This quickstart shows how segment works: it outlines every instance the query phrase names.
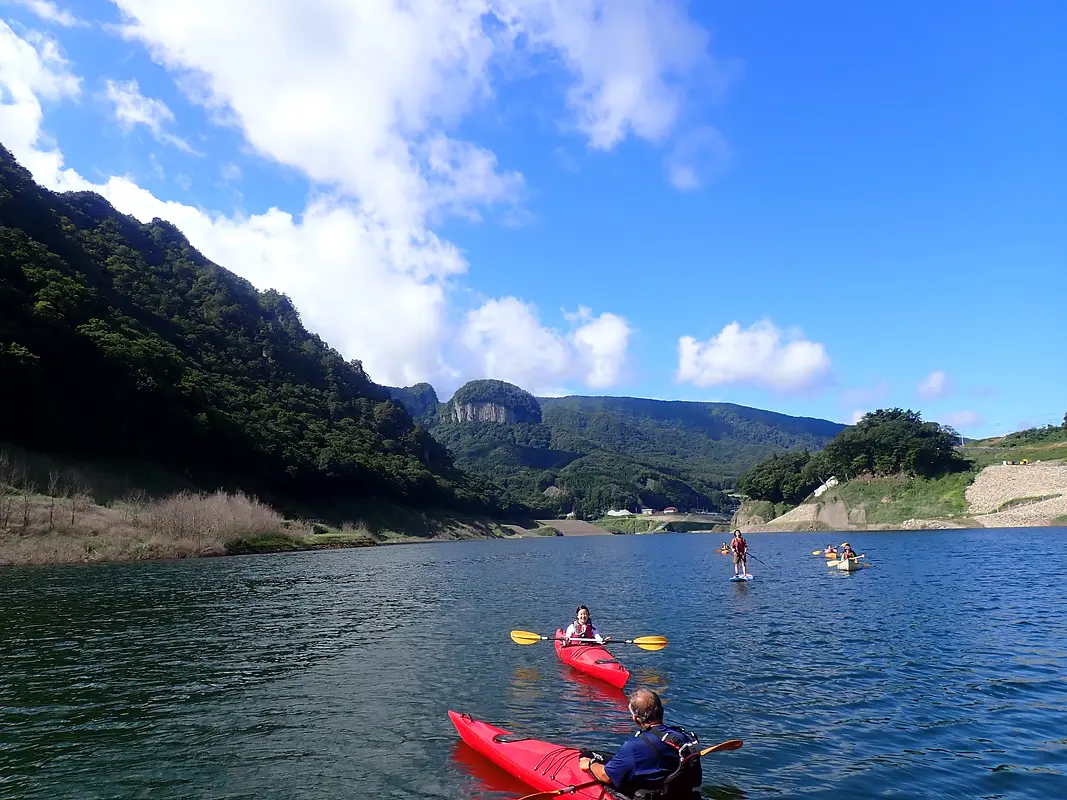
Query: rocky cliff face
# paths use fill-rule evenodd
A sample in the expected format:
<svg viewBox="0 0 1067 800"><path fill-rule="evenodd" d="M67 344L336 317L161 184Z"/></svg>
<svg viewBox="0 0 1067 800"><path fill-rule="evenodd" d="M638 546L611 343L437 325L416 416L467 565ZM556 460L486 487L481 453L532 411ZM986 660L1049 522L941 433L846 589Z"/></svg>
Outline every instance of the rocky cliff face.
<svg viewBox="0 0 1067 800"><path fill-rule="evenodd" d="M531 394L512 384L496 380L476 380L468 383L458 389L449 403L445 417L447 421L457 423L496 423L509 424L542 422L540 404Z"/></svg>
<svg viewBox="0 0 1067 800"><path fill-rule="evenodd" d="M460 423L471 423L478 422L512 424L522 422L540 422L533 414L507 407L503 404L490 402L466 402L462 403L451 403L449 411L449 421Z"/></svg>

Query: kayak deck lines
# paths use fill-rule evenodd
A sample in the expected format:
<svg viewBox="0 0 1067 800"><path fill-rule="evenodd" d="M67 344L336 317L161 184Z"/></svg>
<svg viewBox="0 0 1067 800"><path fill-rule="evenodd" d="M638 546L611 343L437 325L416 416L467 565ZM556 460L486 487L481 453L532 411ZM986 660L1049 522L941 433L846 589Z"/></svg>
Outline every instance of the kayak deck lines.
<svg viewBox="0 0 1067 800"><path fill-rule="evenodd" d="M605 646L597 644L585 644L565 646L561 640L564 635L563 629L557 629L556 633L555 650L559 660L573 668L621 689L630 678L630 672Z"/></svg>
<svg viewBox="0 0 1067 800"><path fill-rule="evenodd" d="M479 753L516 778L539 790L556 791L587 782L590 776L578 767L581 753L579 749L515 734L478 719L469 714L449 710L448 715L463 741ZM582 786L564 793L593 800L604 800L619 797L601 784L596 786Z"/></svg>

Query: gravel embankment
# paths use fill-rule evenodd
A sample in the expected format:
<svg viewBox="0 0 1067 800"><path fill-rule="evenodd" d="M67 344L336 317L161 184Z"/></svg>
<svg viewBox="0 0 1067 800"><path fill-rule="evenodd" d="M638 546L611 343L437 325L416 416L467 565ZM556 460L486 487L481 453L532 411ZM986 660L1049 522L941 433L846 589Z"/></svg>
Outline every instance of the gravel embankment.
<svg viewBox="0 0 1067 800"><path fill-rule="evenodd" d="M1061 461L1023 465L996 465L985 468L966 491L965 496L969 504L969 511L984 527L1013 527L1035 525L1046 525L1052 520L1067 513L1067 463ZM1046 500L1017 505L998 512L997 509L1008 501L1059 495Z"/></svg>
<svg viewBox="0 0 1067 800"><path fill-rule="evenodd" d="M985 468L967 489L965 495L970 507L970 513L985 513L994 512L1006 502L1024 497L1040 497L1059 494L1067 495L1067 462L1051 462L1022 465L996 465Z"/></svg>

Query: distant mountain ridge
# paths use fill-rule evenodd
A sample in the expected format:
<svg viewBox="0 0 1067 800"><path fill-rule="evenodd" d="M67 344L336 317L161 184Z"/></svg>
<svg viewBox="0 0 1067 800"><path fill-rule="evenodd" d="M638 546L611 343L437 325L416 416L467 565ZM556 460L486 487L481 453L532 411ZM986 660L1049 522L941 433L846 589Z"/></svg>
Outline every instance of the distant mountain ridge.
<svg viewBox="0 0 1067 800"><path fill-rule="evenodd" d="M788 450L818 450L847 426L821 419L798 417L731 404L618 397L587 397L537 398L518 387L500 381L480 380L462 386L448 403L433 402L438 396L427 383L405 388L382 387L454 454L456 465L490 479L505 488L511 501L526 503L548 514L569 511L592 517L612 508L675 505L679 507L723 508L732 504L724 494L744 472L771 454Z"/></svg>

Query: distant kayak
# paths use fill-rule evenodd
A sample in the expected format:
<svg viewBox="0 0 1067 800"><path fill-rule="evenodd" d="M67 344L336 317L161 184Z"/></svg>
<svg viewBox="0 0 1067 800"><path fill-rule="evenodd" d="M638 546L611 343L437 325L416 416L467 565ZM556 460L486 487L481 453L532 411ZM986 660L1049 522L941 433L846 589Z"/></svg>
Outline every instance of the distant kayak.
<svg viewBox="0 0 1067 800"><path fill-rule="evenodd" d="M829 563L828 566L836 566L837 569L843 571L857 571L863 568L864 565L859 562L858 559L843 559L834 563Z"/></svg>
<svg viewBox="0 0 1067 800"><path fill-rule="evenodd" d="M555 650L560 660L576 669L622 689L631 674L604 646L596 644L572 644L566 647L561 640L565 632L561 629L556 630Z"/></svg>
<svg viewBox="0 0 1067 800"><path fill-rule="evenodd" d="M464 742L502 769L535 789L546 792L564 789L589 782L592 776L578 768L580 750L515 734L468 715L449 710L449 717ZM579 788L566 792L567 796L607 800L619 797L602 785Z"/></svg>

